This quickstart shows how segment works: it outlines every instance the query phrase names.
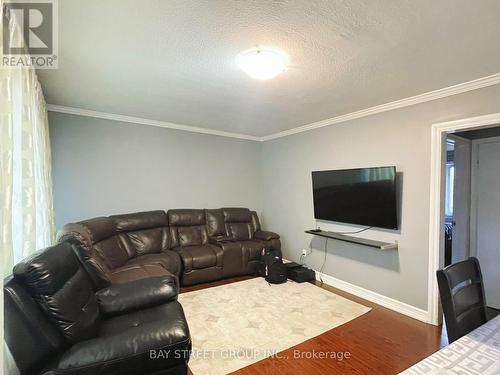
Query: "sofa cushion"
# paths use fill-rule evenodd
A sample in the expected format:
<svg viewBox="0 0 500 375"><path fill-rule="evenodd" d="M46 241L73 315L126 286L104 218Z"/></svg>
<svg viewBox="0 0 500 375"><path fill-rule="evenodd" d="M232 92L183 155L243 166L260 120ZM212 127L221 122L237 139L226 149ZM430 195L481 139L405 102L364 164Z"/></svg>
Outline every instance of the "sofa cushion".
<svg viewBox="0 0 500 375"><path fill-rule="evenodd" d="M226 235L235 240L248 240L252 239L255 228L253 222L252 213L249 209L245 208L223 208L222 211L224 216Z"/></svg>
<svg viewBox="0 0 500 375"><path fill-rule="evenodd" d="M205 242L202 234L205 228L195 227L180 227L177 229L179 244L182 247L186 246L201 245Z"/></svg>
<svg viewBox="0 0 500 375"><path fill-rule="evenodd" d="M70 244L65 242L38 252L14 267L14 277L20 280L27 288L29 292L65 337L71 342L75 342L92 337L96 334L99 322L99 311L92 284L87 274L79 262Z"/></svg>
<svg viewBox="0 0 500 375"><path fill-rule="evenodd" d="M247 222L251 223L252 221L252 216L251 211L247 208L223 208L222 210L224 217L225 222Z"/></svg>
<svg viewBox="0 0 500 375"><path fill-rule="evenodd" d="M184 266L184 271L190 271L194 269L200 269L217 266L222 266L222 249L216 246L212 245L205 245L201 246L192 246L184 247L180 248L179 253L182 259Z"/></svg>
<svg viewBox="0 0 500 375"><path fill-rule="evenodd" d="M154 254L148 254L129 260L126 265L145 265L149 264L154 265L159 265L166 269L169 272L177 276L179 276L181 269L181 260L179 254L175 251L169 250L160 253Z"/></svg>
<svg viewBox="0 0 500 375"><path fill-rule="evenodd" d="M112 283L124 283L145 278L150 277L155 277L159 276L172 275L161 264L132 264L123 266L116 269L112 271L110 276Z"/></svg>
<svg viewBox="0 0 500 375"><path fill-rule="evenodd" d="M183 364L187 361L191 343L189 329L181 305L175 301L170 303L107 319L102 322L98 337L75 345L62 355L56 369L65 373L64 370L73 371L82 371L78 374L125 374L162 373L168 368ZM150 357L150 350L169 354L167 359L156 359Z"/></svg>
<svg viewBox="0 0 500 375"><path fill-rule="evenodd" d="M159 253L169 248L169 232L167 227L160 227L158 228L153 228L122 233L121 235L125 248L129 247L132 249L127 253L133 253L132 257L145 255L146 254L150 254Z"/></svg>
<svg viewBox="0 0 500 375"><path fill-rule="evenodd" d="M243 240L243 241L251 239L253 234L253 227L251 223L228 223L227 226L228 227L231 238L235 239L236 240Z"/></svg>
<svg viewBox="0 0 500 375"><path fill-rule="evenodd" d="M205 224L205 217L204 210L190 209L178 209L174 210L169 210L167 214L169 219L171 242L171 248L175 248L179 246L187 246L202 245L208 243L208 236Z"/></svg>
<svg viewBox="0 0 500 375"><path fill-rule="evenodd" d="M106 217L98 217L91 219L82 221L77 224L85 228L91 240L91 244L98 242L111 237L116 234L116 230L113 221Z"/></svg>
<svg viewBox="0 0 500 375"><path fill-rule="evenodd" d="M129 214L117 215L109 216L115 224L117 231L121 233L120 236L121 241L128 254L128 259L147 254L158 253L169 248L169 235L167 214L163 211L148 211Z"/></svg>
<svg viewBox="0 0 500 375"><path fill-rule="evenodd" d="M111 283L110 274L110 268L105 259L102 248L98 250L94 245L94 240L100 241L112 237L117 233L114 229L114 224L107 218L102 217L84 221L80 223L71 223L64 225L63 229L57 234L57 241L60 243L67 241L77 245L77 253L84 267L89 274L96 289L100 289L107 286ZM100 224L104 227L100 229Z"/></svg>
<svg viewBox="0 0 500 375"><path fill-rule="evenodd" d="M133 254L129 252L122 242L119 238L114 223L110 218L102 217L98 217L76 223L66 224L58 235L58 242L68 241L76 241L81 243L89 256L96 258L96 262L102 263L108 268L113 269L124 265ZM105 267L99 266L100 270L94 267L91 272L108 271Z"/></svg>
<svg viewBox="0 0 500 375"><path fill-rule="evenodd" d="M188 257L188 256L192 258L193 269L199 269L216 266L217 261L216 254L211 247L199 246L191 246L183 249L183 257Z"/></svg>
<svg viewBox="0 0 500 375"><path fill-rule="evenodd" d="M205 225L205 217L203 209L172 209L167 212L169 225L172 226L188 226Z"/></svg>
<svg viewBox="0 0 500 375"><path fill-rule="evenodd" d="M128 252L123 242L117 234L111 237L103 240L94 244L95 250L104 261L107 266L111 269L114 269L123 266L133 255Z"/></svg>
<svg viewBox="0 0 500 375"><path fill-rule="evenodd" d="M151 228L164 227L168 226L168 220L167 216L165 212L160 210L154 211L147 211L127 214L117 215L113 215L109 217L115 224L117 230L121 232L125 232Z"/></svg>

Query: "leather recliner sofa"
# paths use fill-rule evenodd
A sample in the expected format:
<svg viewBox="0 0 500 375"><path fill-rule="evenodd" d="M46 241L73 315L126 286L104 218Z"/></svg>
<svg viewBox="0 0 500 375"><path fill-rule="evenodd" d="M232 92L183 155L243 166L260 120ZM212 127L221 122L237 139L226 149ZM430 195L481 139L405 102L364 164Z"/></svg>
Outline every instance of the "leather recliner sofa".
<svg viewBox="0 0 500 375"><path fill-rule="evenodd" d="M167 211L153 211L101 217L65 225L57 240L75 242L81 245L79 255L97 287L102 288L110 285L154 276L171 275L178 277L183 285L190 285L238 275L255 273L262 248L281 250L280 236L272 232L262 231L257 213L246 208L223 208L221 209L174 209Z"/></svg>
<svg viewBox="0 0 500 375"><path fill-rule="evenodd" d="M75 252L76 245L65 242L36 253L14 267L13 275L4 280L5 340L22 374L76 374L80 375L101 374L151 374L186 375L191 342L188 326L182 308L177 301L177 286L174 278L170 276L144 278L127 283L115 284L96 291L86 271L82 266ZM162 352L163 356L151 356L151 351Z"/></svg>
<svg viewBox="0 0 500 375"><path fill-rule="evenodd" d="M58 242L67 241L81 245L78 253L97 288L102 288L115 283L122 283L149 277L169 275L180 276L181 267L179 255L169 249L170 235L167 216L164 211L150 211L105 217L99 217L75 223L66 224L62 231L58 233Z"/></svg>

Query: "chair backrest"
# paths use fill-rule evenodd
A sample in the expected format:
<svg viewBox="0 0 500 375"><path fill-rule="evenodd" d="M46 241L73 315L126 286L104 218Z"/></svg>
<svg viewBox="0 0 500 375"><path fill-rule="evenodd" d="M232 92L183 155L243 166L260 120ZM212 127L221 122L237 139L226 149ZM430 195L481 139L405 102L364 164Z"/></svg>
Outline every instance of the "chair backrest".
<svg viewBox="0 0 500 375"><path fill-rule="evenodd" d="M449 343L454 341L485 323L487 320L487 309L481 270L478 260L472 257L467 260L450 265L441 270L437 270L437 277L439 289L448 335Z"/></svg>

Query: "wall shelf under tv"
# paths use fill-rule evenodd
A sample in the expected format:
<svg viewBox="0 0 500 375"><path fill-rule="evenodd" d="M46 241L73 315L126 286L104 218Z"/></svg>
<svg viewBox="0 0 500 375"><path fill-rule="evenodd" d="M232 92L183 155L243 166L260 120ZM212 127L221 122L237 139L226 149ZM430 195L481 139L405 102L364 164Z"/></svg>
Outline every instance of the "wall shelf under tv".
<svg viewBox="0 0 500 375"><path fill-rule="evenodd" d="M371 247L377 248L381 250L398 250L398 243L390 243L357 237L337 233L328 231L322 231L306 230L305 233L306 233L326 238L328 238L358 244Z"/></svg>

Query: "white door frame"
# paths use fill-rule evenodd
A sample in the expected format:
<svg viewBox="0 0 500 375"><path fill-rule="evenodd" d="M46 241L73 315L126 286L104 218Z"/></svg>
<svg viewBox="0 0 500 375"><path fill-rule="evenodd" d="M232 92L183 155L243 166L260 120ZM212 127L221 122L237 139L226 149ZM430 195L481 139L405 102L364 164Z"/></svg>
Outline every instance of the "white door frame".
<svg viewBox="0 0 500 375"><path fill-rule="evenodd" d="M500 124L500 112L498 113L433 124L431 130L431 159L430 182L430 206L429 229L429 252L428 275L428 323L436 325L439 325L441 321L439 298L439 293L437 285L436 271L441 268L444 262L444 239L443 235L444 201L443 197L444 185L444 166L443 159L446 135L448 133L471 128L486 127L490 125Z"/></svg>
<svg viewBox="0 0 500 375"><path fill-rule="evenodd" d="M459 246L465 246L464 258L460 257L462 261L470 256L470 226L471 191L471 172L472 150L472 140L458 136L454 134L448 134L445 138L455 141L454 150L455 176L453 198L453 220L454 222L452 228L452 246L453 252L451 260L456 259L455 247L455 234L457 230L457 226L460 227L460 223L464 224L466 221L465 238L460 238L463 242ZM457 148L465 145L468 147L468 159L465 164L461 166L457 164ZM459 197L464 201L456 202L458 185L461 185L460 189L465 189L465 196ZM463 175L460 182L459 179L460 173L465 171L469 172L468 175ZM457 217L456 213L460 214L460 210L462 215L467 215L464 217Z"/></svg>

